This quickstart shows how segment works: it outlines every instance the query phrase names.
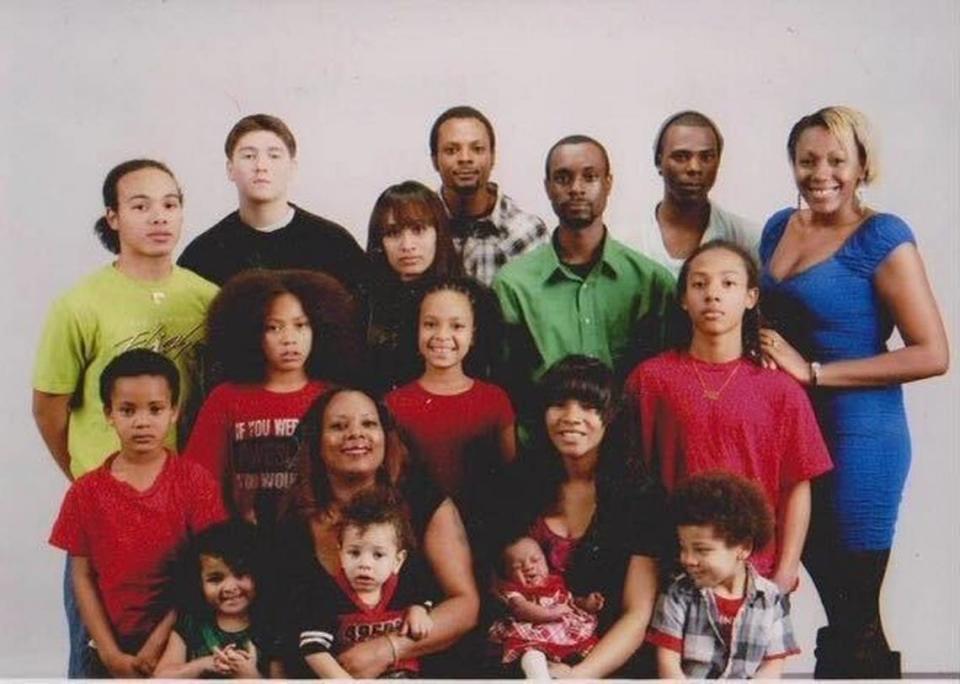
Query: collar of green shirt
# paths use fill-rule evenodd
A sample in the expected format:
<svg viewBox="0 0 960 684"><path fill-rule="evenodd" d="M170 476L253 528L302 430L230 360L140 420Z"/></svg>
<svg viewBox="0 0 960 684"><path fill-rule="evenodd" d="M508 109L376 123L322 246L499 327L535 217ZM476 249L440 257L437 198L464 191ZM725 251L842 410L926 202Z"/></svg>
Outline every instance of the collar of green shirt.
<svg viewBox="0 0 960 684"><path fill-rule="evenodd" d="M579 276L567 265L562 262L557 251L556 242L558 228L554 230L550 243L550 248L541 250L541 258L539 266L539 276L545 282L559 278L564 278L579 281L585 280L596 274L598 266L607 275L615 279L626 265L624 260L623 246L609 235L609 231L604 225L604 236L601 255L599 261L585 278Z"/></svg>

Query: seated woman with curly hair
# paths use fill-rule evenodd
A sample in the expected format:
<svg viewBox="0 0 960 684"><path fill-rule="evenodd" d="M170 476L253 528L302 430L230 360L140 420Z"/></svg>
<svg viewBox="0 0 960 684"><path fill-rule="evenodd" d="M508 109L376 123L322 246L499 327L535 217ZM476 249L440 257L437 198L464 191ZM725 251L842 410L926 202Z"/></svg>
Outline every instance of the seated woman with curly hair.
<svg viewBox="0 0 960 684"><path fill-rule="evenodd" d="M337 664L354 678L375 678L395 669L402 663L440 652L457 642L476 622L479 601L471 567L471 553L457 508L430 480L402 444L386 407L362 390L335 387L319 397L302 418L297 436L300 475L284 512L278 538L279 577L287 595L282 621L286 674L291 677L324 675L312 669L317 642L336 645L355 623L342 619L333 632L320 629L310 617L318 611L317 598L333 585L343 587L346 580L339 545L344 513L359 494L381 489L387 491L399 503L413 531L413 543L435 585L436 604L430 612L432 626L427 635L396 628L395 622L384 620L379 628L367 630L366 638L343 650L333 649ZM425 676L448 676L447 672L437 670L438 662L422 661ZM394 596L384 594L377 609L387 606ZM358 604L357 611L370 610Z"/></svg>

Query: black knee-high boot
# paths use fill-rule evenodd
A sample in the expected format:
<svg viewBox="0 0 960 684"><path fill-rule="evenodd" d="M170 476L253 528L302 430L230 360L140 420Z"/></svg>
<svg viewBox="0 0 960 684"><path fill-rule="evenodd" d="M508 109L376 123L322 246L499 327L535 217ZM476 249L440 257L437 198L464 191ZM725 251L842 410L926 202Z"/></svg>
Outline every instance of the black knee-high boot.
<svg viewBox="0 0 960 684"><path fill-rule="evenodd" d="M842 644L837 640L831 627L827 626L818 630L816 640L816 647L814 653L816 660L814 672L814 679L843 679L848 677L842 651Z"/></svg>
<svg viewBox="0 0 960 684"><path fill-rule="evenodd" d="M814 578L827 614L829 625L818 631L817 640L815 677L825 679L841 678L860 679L900 678L900 653L891 651L883 631L879 609L879 595L889 556L889 550L859 552L831 551L829 563L812 562L808 568Z"/></svg>

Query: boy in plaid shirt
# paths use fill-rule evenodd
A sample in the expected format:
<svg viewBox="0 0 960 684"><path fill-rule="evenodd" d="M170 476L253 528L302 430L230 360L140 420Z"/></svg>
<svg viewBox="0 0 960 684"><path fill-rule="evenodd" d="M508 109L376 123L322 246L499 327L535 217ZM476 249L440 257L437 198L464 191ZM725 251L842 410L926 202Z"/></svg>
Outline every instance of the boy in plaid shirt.
<svg viewBox="0 0 960 684"><path fill-rule="evenodd" d="M647 640L656 645L659 676L666 678L780 678L785 657L798 652L789 615L789 603L774 583L759 575L748 560L753 550L763 548L770 540L773 530L773 517L763 493L756 484L730 473L716 471L693 477L676 489L673 499L673 513L680 545L680 561L685 571L659 598Z"/></svg>

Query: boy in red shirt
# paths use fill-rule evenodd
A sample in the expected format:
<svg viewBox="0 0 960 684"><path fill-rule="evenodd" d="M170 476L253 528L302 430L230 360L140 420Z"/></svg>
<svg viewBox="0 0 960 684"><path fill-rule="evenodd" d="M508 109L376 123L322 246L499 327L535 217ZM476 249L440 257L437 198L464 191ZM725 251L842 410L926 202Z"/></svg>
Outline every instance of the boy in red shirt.
<svg viewBox="0 0 960 684"><path fill-rule="evenodd" d="M179 371L167 357L149 350L137 349L121 353L106 366L100 378L100 393L107 419L118 435L121 449L107 458L103 465L76 480L67 492L49 542L67 551L72 561L72 581L82 619L91 636L96 655L86 676L150 677L176 618L166 591L168 563L186 537L225 517L217 483L201 466L180 459L164 448L164 439L178 415Z"/></svg>

